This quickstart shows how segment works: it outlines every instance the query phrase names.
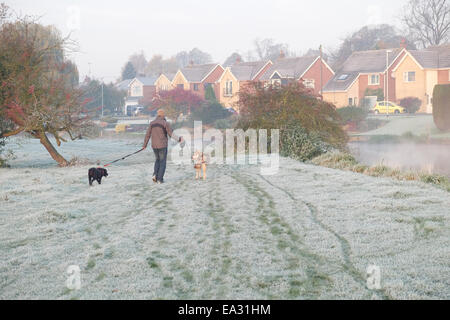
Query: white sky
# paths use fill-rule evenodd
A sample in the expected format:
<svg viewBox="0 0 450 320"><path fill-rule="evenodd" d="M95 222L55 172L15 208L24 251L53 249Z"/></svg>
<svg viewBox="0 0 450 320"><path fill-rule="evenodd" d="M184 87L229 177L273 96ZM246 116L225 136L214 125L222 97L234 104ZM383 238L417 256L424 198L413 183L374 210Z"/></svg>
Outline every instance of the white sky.
<svg viewBox="0 0 450 320"><path fill-rule="evenodd" d="M300 53L323 44L326 50L335 48L345 36L367 24L387 23L399 26L401 11L407 0L247 0L150 0L112 1L100 0L2 0L20 14L40 15L42 23L56 25L65 36L72 31L72 38L78 42L81 52L72 56L78 65L81 80L89 73L90 63L92 75L109 82L120 76L121 68L132 53L143 50L148 60L154 54L160 53L167 57L171 56L182 50L189 50L196 47L211 54L214 60L221 64L234 50L244 54L253 48L253 41L257 38L272 38L277 42L287 43L293 51Z"/></svg>

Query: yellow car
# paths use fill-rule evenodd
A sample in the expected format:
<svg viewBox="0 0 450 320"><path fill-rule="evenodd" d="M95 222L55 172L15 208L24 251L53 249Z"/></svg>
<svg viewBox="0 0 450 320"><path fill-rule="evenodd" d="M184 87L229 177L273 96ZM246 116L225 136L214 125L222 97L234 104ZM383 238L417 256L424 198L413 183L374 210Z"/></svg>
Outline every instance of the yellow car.
<svg viewBox="0 0 450 320"><path fill-rule="evenodd" d="M406 109L392 102L378 101L373 109L374 114L388 114L386 113L393 114L397 114L406 113Z"/></svg>
<svg viewBox="0 0 450 320"><path fill-rule="evenodd" d="M117 124L115 128L115 132L117 133L126 132L126 131L129 126L125 124Z"/></svg>

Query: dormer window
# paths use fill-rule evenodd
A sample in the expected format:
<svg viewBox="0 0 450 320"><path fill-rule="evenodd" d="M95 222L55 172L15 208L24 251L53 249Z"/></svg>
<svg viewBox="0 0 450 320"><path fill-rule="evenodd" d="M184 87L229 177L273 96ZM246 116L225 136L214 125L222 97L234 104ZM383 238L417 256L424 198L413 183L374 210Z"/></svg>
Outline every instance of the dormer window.
<svg viewBox="0 0 450 320"><path fill-rule="evenodd" d="M343 74L341 75L336 79L339 81L344 81L348 79L349 75L347 74Z"/></svg>

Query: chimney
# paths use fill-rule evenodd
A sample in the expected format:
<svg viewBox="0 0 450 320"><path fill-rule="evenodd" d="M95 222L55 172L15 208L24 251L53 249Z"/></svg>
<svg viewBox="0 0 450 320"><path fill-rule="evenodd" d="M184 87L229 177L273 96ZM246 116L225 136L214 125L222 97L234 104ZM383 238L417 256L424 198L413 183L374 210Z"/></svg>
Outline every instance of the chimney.
<svg viewBox="0 0 450 320"><path fill-rule="evenodd" d="M241 63L241 58L239 55L236 59L235 63L237 64Z"/></svg>
<svg viewBox="0 0 450 320"><path fill-rule="evenodd" d="M194 62L195 61L191 60L190 59L188 67L193 67L194 66Z"/></svg>
<svg viewBox="0 0 450 320"><path fill-rule="evenodd" d="M280 59L284 59L285 58L285 54L283 50L280 50L279 60Z"/></svg>
<svg viewBox="0 0 450 320"><path fill-rule="evenodd" d="M400 47L403 48L407 49L405 48L407 48L407 44L405 39L402 39L400 43Z"/></svg>

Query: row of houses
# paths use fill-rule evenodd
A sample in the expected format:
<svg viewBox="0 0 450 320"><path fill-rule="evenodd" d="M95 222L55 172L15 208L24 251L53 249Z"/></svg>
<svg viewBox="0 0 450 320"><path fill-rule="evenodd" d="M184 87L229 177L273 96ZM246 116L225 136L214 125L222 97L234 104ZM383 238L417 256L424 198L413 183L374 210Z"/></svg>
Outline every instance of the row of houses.
<svg viewBox="0 0 450 320"><path fill-rule="evenodd" d="M158 92L178 88L189 91L204 98L207 86L212 87L219 102L227 108L237 109L237 104L239 97L238 92L248 83L259 81L284 85L291 81L299 81L309 88L316 94L320 94L321 87L329 81L334 75L332 68L322 59L318 56L314 57L284 58L280 54L280 58L273 62L269 60L265 61L243 62L238 61L229 67L224 67L218 64L190 65L181 69L175 74L162 74L158 77L137 77L133 79L125 80L116 85L120 90L127 90L127 96L124 106L124 113L130 115L132 109L144 102L150 101Z"/></svg>
<svg viewBox="0 0 450 320"><path fill-rule="evenodd" d="M402 98L415 97L422 101L420 113L432 113L432 99L434 87L438 84L450 84L450 45L437 47L432 47L425 50L409 50L402 48L387 50L379 50L356 52L349 57L343 66L325 86L323 90L323 98L339 107L351 105L358 106L372 92L378 89L382 91L385 99L398 103Z"/></svg>
<svg viewBox="0 0 450 320"><path fill-rule="evenodd" d="M295 80L303 84L318 96L322 95L323 99L340 107L351 105L360 106L375 90L380 90L389 101L396 102L406 97L417 97L423 102L419 112L432 113L432 94L435 84L450 84L450 45L422 50L408 50L404 48L355 52L347 60L337 73L319 56L287 58L282 55L275 61L238 62L228 67L224 67L219 64L191 65L181 69L175 74L162 74L156 78L140 77L123 81L116 86L120 89L127 91L127 98L124 105L124 113L129 114L131 109L143 102L149 102L158 92L179 88L204 97L207 86L212 87L219 102L228 108L237 108L240 88L252 82L259 82L284 85Z"/></svg>

